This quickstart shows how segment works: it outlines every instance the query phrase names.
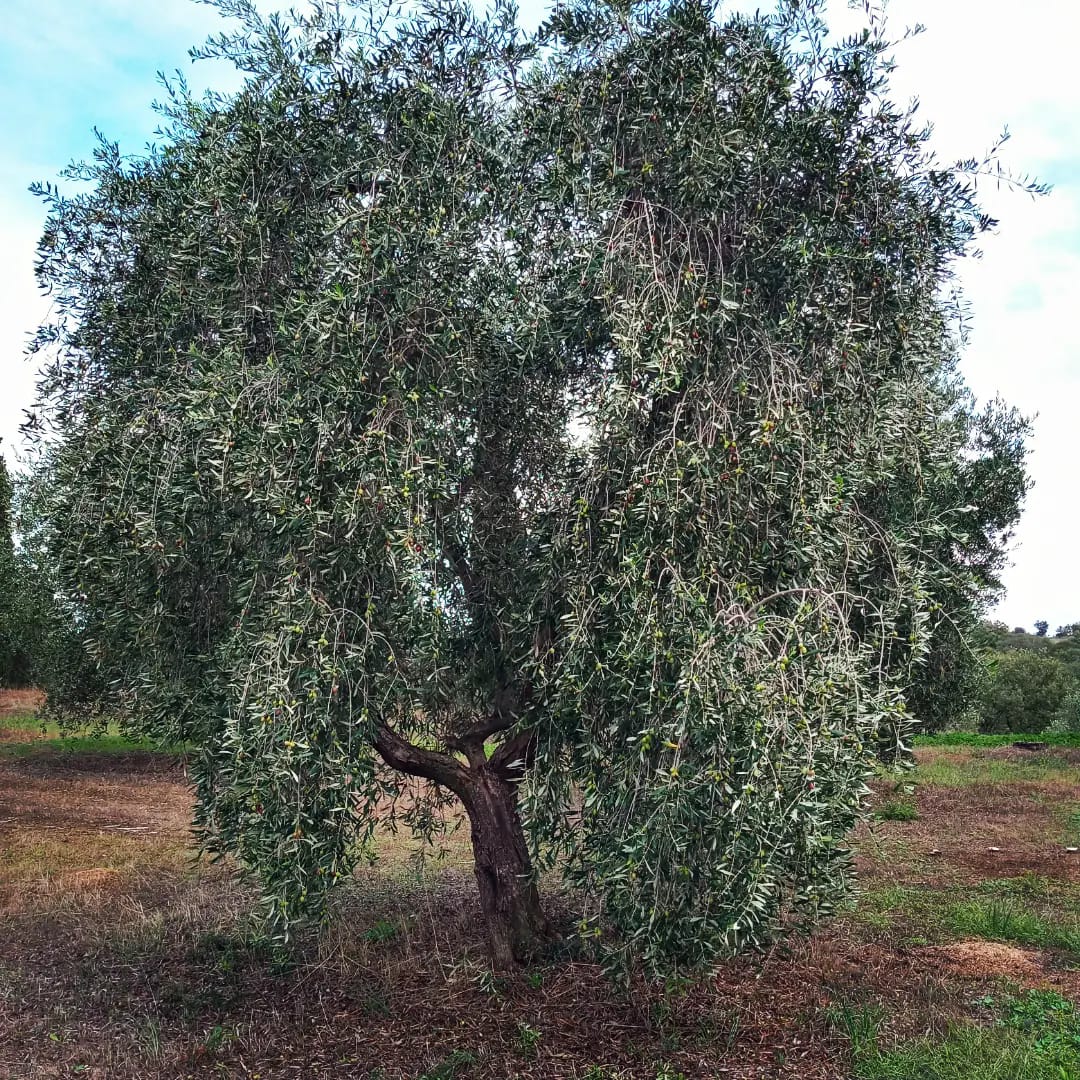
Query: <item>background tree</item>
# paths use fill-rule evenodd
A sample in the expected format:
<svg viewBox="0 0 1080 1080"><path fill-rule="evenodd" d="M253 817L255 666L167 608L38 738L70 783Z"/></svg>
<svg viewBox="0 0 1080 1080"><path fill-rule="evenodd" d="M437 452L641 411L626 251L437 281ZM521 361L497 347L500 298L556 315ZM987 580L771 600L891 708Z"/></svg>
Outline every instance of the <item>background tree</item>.
<svg viewBox="0 0 1080 1080"><path fill-rule="evenodd" d="M965 533L983 433L1019 428L975 420L956 377L957 320L942 300L955 261L992 222L975 205L971 163L945 170L928 155L925 129L886 99L889 43L879 30L831 45L816 2L721 21L708 3L565 4L531 41L504 5L482 18L460 4L422 4L407 21L326 4L309 17L261 19L245 0L218 3L243 25L203 51L232 58L249 77L237 94L196 100L174 87L157 149L133 160L103 142L94 163L70 171L89 188L71 198L42 187L49 209L38 269L59 316L43 330L41 483L52 552L109 690L142 731L191 742L202 838L260 873L270 911L287 923L351 870L378 813L397 814L424 837L443 827L448 799L469 815L480 895L497 964L527 955L550 935L532 871L558 863L585 900L581 932L656 969L711 960L831 906L850 876L843 836L858 817L880 740L905 738L906 691L924 674L946 596L973 605L1016 504L983 522L986 553Z"/></svg>
<svg viewBox="0 0 1080 1080"><path fill-rule="evenodd" d="M1049 626L1048 622L1045 620L1039 620L1034 623L1037 636L1042 637L1046 637L1048 632Z"/></svg>
<svg viewBox="0 0 1080 1080"><path fill-rule="evenodd" d="M941 419L933 439L943 448L943 466L931 473L899 470L896 480L885 488L884 497L901 521L905 506L917 505L911 494L928 484L940 485L931 498L950 518L950 527L940 532L934 545L932 533L924 542L935 547L940 572L935 576L928 608L930 624L925 659L913 670L906 692L906 702L921 731L932 733L977 717L979 700L986 673L988 640L980 622L986 610L1003 592L1000 576L1009 542L1029 485L1026 469L1026 441L1031 429L1026 419L997 401L979 411L961 385L953 384L943 402Z"/></svg>
<svg viewBox="0 0 1080 1080"><path fill-rule="evenodd" d="M105 684L82 639L77 612L64 602L44 537L45 522L37 515L32 486L24 476L14 483L0 457L0 687L36 687L46 690L55 701L63 703L63 719L84 725L103 723L106 711L115 715L115 702L108 706Z"/></svg>
<svg viewBox="0 0 1080 1080"><path fill-rule="evenodd" d="M23 607L21 597L22 588L16 562L11 515L12 485L4 459L0 455L0 686L24 686L28 677L28 657L23 644Z"/></svg>
<svg viewBox="0 0 1080 1080"><path fill-rule="evenodd" d="M0 687L28 687L38 682L46 666L47 643L52 625L53 600L46 581L38 572L24 545L17 546L15 540L15 488L4 460L0 456Z"/></svg>
<svg viewBox="0 0 1080 1080"><path fill-rule="evenodd" d="M997 655L982 696L980 730L990 733L1039 733L1045 730L1062 711L1066 697L1076 688L1076 682L1064 664L1051 655L1021 649Z"/></svg>

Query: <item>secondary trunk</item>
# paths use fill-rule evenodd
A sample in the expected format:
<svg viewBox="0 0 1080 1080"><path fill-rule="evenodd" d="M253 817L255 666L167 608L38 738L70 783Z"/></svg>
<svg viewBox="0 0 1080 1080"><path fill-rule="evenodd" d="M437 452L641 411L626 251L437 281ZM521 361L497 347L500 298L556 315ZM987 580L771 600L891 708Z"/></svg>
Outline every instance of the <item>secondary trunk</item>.
<svg viewBox="0 0 1080 1080"><path fill-rule="evenodd" d="M516 787L487 766L470 770L470 779L461 796L470 820L476 875L481 905L486 920L493 964L496 969L507 969L534 956L554 935L551 925L542 910L516 802Z"/></svg>

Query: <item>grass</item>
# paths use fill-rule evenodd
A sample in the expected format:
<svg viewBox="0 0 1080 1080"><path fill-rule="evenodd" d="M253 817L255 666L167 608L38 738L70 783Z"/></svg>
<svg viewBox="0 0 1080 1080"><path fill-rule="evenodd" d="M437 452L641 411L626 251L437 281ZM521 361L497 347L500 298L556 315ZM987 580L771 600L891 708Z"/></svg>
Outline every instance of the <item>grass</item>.
<svg viewBox="0 0 1080 1080"><path fill-rule="evenodd" d="M1013 899L1001 898L987 901L975 900L954 906L949 913L950 925L956 933L997 941L1043 948L1060 949L1080 954L1080 922L1062 924L1042 917Z"/></svg>
<svg viewBox="0 0 1080 1080"><path fill-rule="evenodd" d="M914 738L914 746L919 747L960 747L989 748L1010 746L1016 742L1041 742L1053 747L1080 748L1080 734L1067 734L1047 732L1036 734L987 734L964 732L946 732L933 735L919 735Z"/></svg>
<svg viewBox="0 0 1080 1080"><path fill-rule="evenodd" d="M174 753L184 751L182 746L163 747L148 739L125 736L114 722L101 730L65 730L53 721L45 722L38 714L30 712L11 712L0 715L0 730L28 735L32 737L9 741L0 740L0 758L23 758L43 753L115 753L136 750L149 751L160 750Z"/></svg>
<svg viewBox="0 0 1080 1080"><path fill-rule="evenodd" d="M961 787L986 784L1008 785L1022 783L1040 783L1073 784L1076 780L1077 766L1050 755L1039 754L1020 760L985 757L977 752L959 755L944 753L919 762L916 774L919 783L950 787Z"/></svg>
<svg viewBox="0 0 1080 1080"><path fill-rule="evenodd" d="M1040 946L1028 974L1034 986L1074 958L1054 952L1080 943L1080 890L1052 849L1065 827L1080 827L1080 780L1063 755L996 753L965 747L920 750L920 768L901 784L877 783L881 824L855 834L864 893L845 918L823 923L814 939L789 938L753 979L739 960L678 996L644 982L616 992L587 958L496 978L484 958L466 832L444 837L447 857L416 862L407 836L377 835L378 865L366 864L336 893L326 926L299 928L286 950L266 937L254 887L225 868L192 862L186 799L178 771L125 752L134 747L114 732L82 745L117 757L114 763L87 761L81 770L47 759L64 737L50 732L29 749L43 758L33 769L0 756L0 819L9 821L0 838L0 1024L7 1054L45 1075L79 1075L82 1068L122 1080L160 1080L181 1075L269 1076L278 1062L291 1061L310 1080L350 1075L365 1080L683 1080L716 1075L823 1075L829 1068L851 1080L1080 1080L1075 1008L1057 995L1001 997L1002 975L969 961L966 951L921 953L916 947L976 937ZM1009 877L996 878L997 862L984 859L979 815L1005 809L1016 823ZM1021 786L933 792L924 773L980 784L1004 765ZM116 868L96 892L79 875ZM832 1032L820 1023L822 997L842 1001L828 1011ZM147 833L112 827L127 820L151 824ZM560 895L552 912L567 919L570 901ZM945 835L957 841L928 856L929 846ZM839 1053L836 1031L846 1039L849 1053Z"/></svg>
<svg viewBox="0 0 1080 1080"><path fill-rule="evenodd" d="M130 751L150 751L177 752L175 748L163 748L146 739L131 739L119 734L104 733L100 735L61 735L21 742L0 743L0 758L24 758L46 753L72 754L79 753L120 753Z"/></svg>
<svg viewBox="0 0 1080 1080"><path fill-rule="evenodd" d="M1080 807L1066 809L1063 814L1064 820L1063 841L1066 846L1080 847Z"/></svg>
<svg viewBox="0 0 1080 1080"><path fill-rule="evenodd" d="M970 900L970 889L957 886L935 888L922 885L886 885L867 888L850 910L851 925L871 930L875 939L882 937L909 945L923 945L970 937L1080 954L1080 922L1073 913L1080 910L1080 887L1031 873L1018 876L985 880L976 887L982 895Z"/></svg>
<svg viewBox="0 0 1080 1080"><path fill-rule="evenodd" d="M1073 1003L1051 991L1030 991L1020 997L1007 1000L989 1026L967 1023L951 1025L943 1037L922 1037L883 1048L881 1035L884 1013L880 1007L869 1005L854 1006L843 1003L830 1009L826 1015L832 1026L846 1037L850 1045L855 1080L1078 1080L1080 1076L1080 1017Z"/></svg>
<svg viewBox="0 0 1080 1080"><path fill-rule="evenodd" d="M113 753L131 750L164 750L168 752L183 752L184 746L162 747L148 739L132 738L124 734L116 723L104 724L99 731L91 726L74 729L61 727L55 720L47 720L34 710L13 709L0 711L0 735L10 732L8 741L0 736L0 758L9 757L23 758L41 753L83 753L88 752ZM10 733L20 737L11 740Z"/></svg>
<svg viewBox="0 0 1080 1080"><path fill-rule="evenodd" d="M875 818L886 821L907 822L918 820L920 815L914 802L902 799L889 801L880 805L874 813Z"/></svg>
<svg viewBox="0 0 1080 1080"><path fill-rule="evenodd" d="M54 722L46 723L37 712L16 710L0 713L0 730L28 732L35 732L40 734L44 737L52 737L60 734L59 726Z"/></svg>
<svg viewBox="0 0 1080 1080"><path fill-rule="evenodd" d="M420 1076L416 1080L452 1080L476 1062L476 1057L470 1051L456 1050Z"/></svg>
<svg viewBox="0 0 1080 1080"><path fill-rule="evenodd" d="M854 923L909 944L916 940L921 944L946 940L949 936L948 912L957 899L957 894L954 890L894 885L867 888L857 899L850 916Z"/></svg>

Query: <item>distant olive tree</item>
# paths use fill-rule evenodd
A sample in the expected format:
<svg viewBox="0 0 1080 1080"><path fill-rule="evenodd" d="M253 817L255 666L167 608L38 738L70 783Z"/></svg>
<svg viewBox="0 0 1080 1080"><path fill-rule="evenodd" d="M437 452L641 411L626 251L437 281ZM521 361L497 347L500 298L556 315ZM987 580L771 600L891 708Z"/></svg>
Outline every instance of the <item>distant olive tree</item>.
<svg viewBox="0 0 1080 1080"><path fill-rule="evenodd" d="M1057 734L1065 734L1080 737L1080 684L1074 683L1072 687L1068 690L1058 707L1049 726L1048 730Z"/></svg>
<svg viewBox="0 0 1080 1080"><path fill-rule="evenodd" d="M533 38L520 33L506 4L481 17L459 2L422 3L406 18L326 3L312 15L262 20L245 0L219 0L243 25L202 52L232 58L248 78L238 93L197 99L174 87L157 147L137 159L104 142L74 195L41 188L49 209L38 269L58 314L41 332L41 469L56 563L108 686L143 731L190 742L202 839L260 873L270 911L283 923L313 908L349 873L378 818L397 813L423 837L443 827L450 801L467 813L492 954L501 966L531 954L553 934L536 889L536 871L557 866L583 897L579 932L617 957L640 956L654 969L708 962L831 906L851 876L844 837L859 815L877 751L907 738L910 687L931 676L935 633L967 627L1016 500L986 525L987 553L970 548L985 447L956 371L960 324L947 300L955 262L991 223L975 202L976 160L949 170L931 158L924 125L887 98L890 45L880 28L833 44L815 2L783 3L775 13L720 18L709 2L563 3Z"/></svg>
<svg viewBox="0 0 1080 1080"><path fill-rule="evenodd" d="M1023 650L1017 650L999 654L994 659L989 677L984 687L980 704L980 730L990 733L1039 733L1046 729L1062 711L1066 698L1076 689L1076 683L1065 665L1051 655Z"/></svg>
<svg viewBox="0 0 1080 1080"><path fill-rule="evenodd" d="M38 681L42 673L52 612L52 599L46 584L24 549L17 546L15 539L14 485L4 459L0 456L0 687L28 687Z"/></svg>
<svg viewBox="0 0 1080 1080"><path fill-rule="evenodd" d="M911 486L938 485L932 499L948 511L950 527L926 538L939 563L930 604L927 643L924 659L914 670L906 691L906 702L921 731L933 732L974 720L986 672L987 648L996 644L982 621L985 611L1003 592L1000 575L1005 563L1007 547L1029 484L1026 465L1029 422L997 401L979 410L958 387L948 426L938 437L949 446L950 461L926 476L913 469L906 479ZM903 503L906 497L893 483L888 497ZM897 507L894 520L903 513Z"/></svg>
<svg viewBox="0 0 1080 1080"><path fill-rule="evenodd" d="M5 460L0 455L0 687L24 685L28 678L28 657L22 643L21 625L23 618L20 575L16 561L11 516L12 486Z"/></svg>

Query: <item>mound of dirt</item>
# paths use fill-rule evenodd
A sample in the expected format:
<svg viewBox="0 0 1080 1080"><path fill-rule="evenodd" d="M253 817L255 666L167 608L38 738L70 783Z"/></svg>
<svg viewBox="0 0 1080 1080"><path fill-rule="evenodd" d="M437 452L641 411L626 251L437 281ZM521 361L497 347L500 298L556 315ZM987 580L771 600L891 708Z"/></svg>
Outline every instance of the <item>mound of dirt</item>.
<svg viewBox="0 0 1080 1080"><path fill-rule="evenodd" d="M918 951L920 955L957 976L971 978L1006 977L1022 982L1039 981L1046 978L1041 956L1038 952L1021 949L1001 943L982 940L970 940L923 948Z"/></svg>

